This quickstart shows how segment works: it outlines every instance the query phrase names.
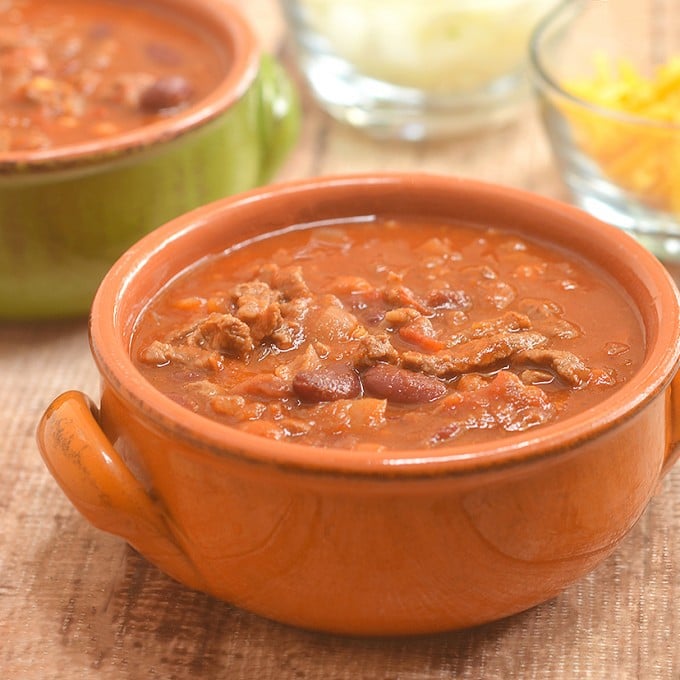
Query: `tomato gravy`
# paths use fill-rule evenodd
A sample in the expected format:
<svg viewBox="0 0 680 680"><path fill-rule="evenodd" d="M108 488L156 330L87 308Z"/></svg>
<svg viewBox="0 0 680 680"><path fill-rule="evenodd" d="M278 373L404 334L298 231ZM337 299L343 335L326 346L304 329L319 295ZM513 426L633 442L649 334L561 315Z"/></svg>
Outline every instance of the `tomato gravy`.
<svg viewBox="0 0 680 680"><path fill-rule="evenodd" d="M629 380L644 359L645 339L639 316L618 283L579 256L510 232L451 223L398 218L292 229L239 246L200 262L162 289L140 318L132 342L132 357L142 374L161 391L190 410L251 433L324 447L417 448L492 440L548 424L592 407Z"/></svg>
<svg viewBox="0 0 680 680"><path fill-rule="evenodd" d="M0 0L0 152L38 151L116 135L174 114L199 101L215 88L226 71L226 58L200 30L194 30L150 4L105 0Z"/></svg>

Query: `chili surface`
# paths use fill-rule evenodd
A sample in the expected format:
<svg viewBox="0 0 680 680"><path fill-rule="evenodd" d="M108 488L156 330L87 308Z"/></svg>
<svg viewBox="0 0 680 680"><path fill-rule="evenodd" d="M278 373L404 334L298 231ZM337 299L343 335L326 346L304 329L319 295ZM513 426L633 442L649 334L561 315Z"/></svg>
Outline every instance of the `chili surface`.
<svg viewBox="0 0 680 680"><path fill-rule="evenodd" d="M103 0L0 0L0 151L36 151L112 136L147 124L161 117L172 115L205 97L218 83L226 71L225 58L198 29L181 25L179 20L149 6Z"/></svg>
<svg viewBox="0 0 680 680"><path fill-rule="evenodd" d="M490 440L562 419L595 405L632 376L644 358L645 342L638 314L618 284L583 258L507 231L400 218L292 229L207 258L174 280L156 296L139 320L132 342L132 357L142 374L164 393L190 410L252 433L325 447L425 447Z"/></svg>

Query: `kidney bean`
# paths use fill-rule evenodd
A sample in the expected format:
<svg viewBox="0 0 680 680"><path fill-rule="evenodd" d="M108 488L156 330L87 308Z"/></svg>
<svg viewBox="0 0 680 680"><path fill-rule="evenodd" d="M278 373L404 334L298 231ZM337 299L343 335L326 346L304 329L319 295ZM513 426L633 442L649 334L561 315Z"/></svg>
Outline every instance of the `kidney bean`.
<svg viewBox="0 0 680 680"><path fill-rule="evenodd" d="M173 67L178 67L182 65L184 61L183 55L173 47L167 44L154 42L146 45L145 50L146 55L153 61L164 66Z"/></svg>
<svg viewBox="0 0 680 680"><path fill-rule="evenodd" d="M145 89L142 92L139 99L139 105L142 110L155 113L168 109L175 108L187 102L190 98L192 94L192 87L188 80L180 75L162 77L158 79Z"/></svg>
<svg viewBox="0 0 680 680"><path fill-rule="evenodd" d="M429 295L427 301L428 305L436 309L468 310L472 305L472 301L469 295L464 290L460 290L447 288L432 290Z"/></svg>
<svg viewBox="0 0 680 680"><path fill-rule="evenodd" d="M390 364L377 364L364 372L362 378L364 386L368 392L376 396L381 397L393 402L404 403L424 403L434 401L442 397L447 391L445 386L439 379L397 367Z"/></svg>
<svg viewBox="0 0 680 680"><path fill-rule="evenodd" d="M362 386L358 374L349 366L341 364L337 364L322 367L318 369L301 371L296 374L292 383L293 391L300 400L314 403L349 399L362 395Z"/></svg>

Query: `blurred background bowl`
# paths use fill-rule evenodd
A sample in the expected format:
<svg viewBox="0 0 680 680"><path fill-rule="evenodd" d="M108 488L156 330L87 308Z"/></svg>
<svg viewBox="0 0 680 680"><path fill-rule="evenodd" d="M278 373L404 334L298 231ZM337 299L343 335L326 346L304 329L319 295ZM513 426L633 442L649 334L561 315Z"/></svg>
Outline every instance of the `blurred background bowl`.
<svg viewBox="0 0 680 680"><path fill-rule="evenodd" d="M0 319L37 319L85 315L103 275L124 250L146 233L175 216L204 203L263 183L270 178L296 139L299 118L296 95L288 76L274 59L262 53L253 29L234 7L219 0L143 0L136 5L198 32L207 50L214 50L223 70L216 74L217 84L210 93L182 111L140 127L108 137L35 151L0 151ZM218 68L207 63L204 68Z"/></svg>
<svg viewBox="0 0 680 680"><path fill-rule="evenodd" d="M672 27L679 10L675 0L657 0L651 12L648 4L627 0L627 12L620 12L620 2L604 2L589 0L566 0L539 23L530 40L530 63L543 121L558 166L575 202L590 213L629 232L664 261L680 260L680 32Z"/></svg>

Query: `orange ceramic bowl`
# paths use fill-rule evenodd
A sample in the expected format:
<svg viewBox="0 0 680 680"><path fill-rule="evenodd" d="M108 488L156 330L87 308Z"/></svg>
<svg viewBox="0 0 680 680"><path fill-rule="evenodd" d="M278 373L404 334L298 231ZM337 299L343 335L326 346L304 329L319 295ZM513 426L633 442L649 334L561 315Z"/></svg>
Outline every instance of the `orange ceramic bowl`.
<svg viewBox="0 0 680 680"><path fill-rule="evenodd" d="M572 207L519 191L455 178L382 174L305 180L255 191L216 202L177 219L138 241L111 269L97 293L91 312L91 348L103 381L100 407L79 392L64 393L50 405L39 425L39 444L47 466L73 503L95 526L123 537L158 567L185 584L272 619L312 629L351 634L408 634L457 629L504 617L548 599L602 562L637 521L678 453L677 371L680 359L680 311L676 287L658 261L630 237ZM506 225L583 253L617 279L630 295L644 324L648 350L642 366L631 380L592 409L558 423L489 443L437 449L376 452L320 449L246 434L195 414L161 394L138 373L129 355L130 339L140 312L160 287L195 260L240 241L291 224L385 212L456 219L486 225Z"/></svg>

